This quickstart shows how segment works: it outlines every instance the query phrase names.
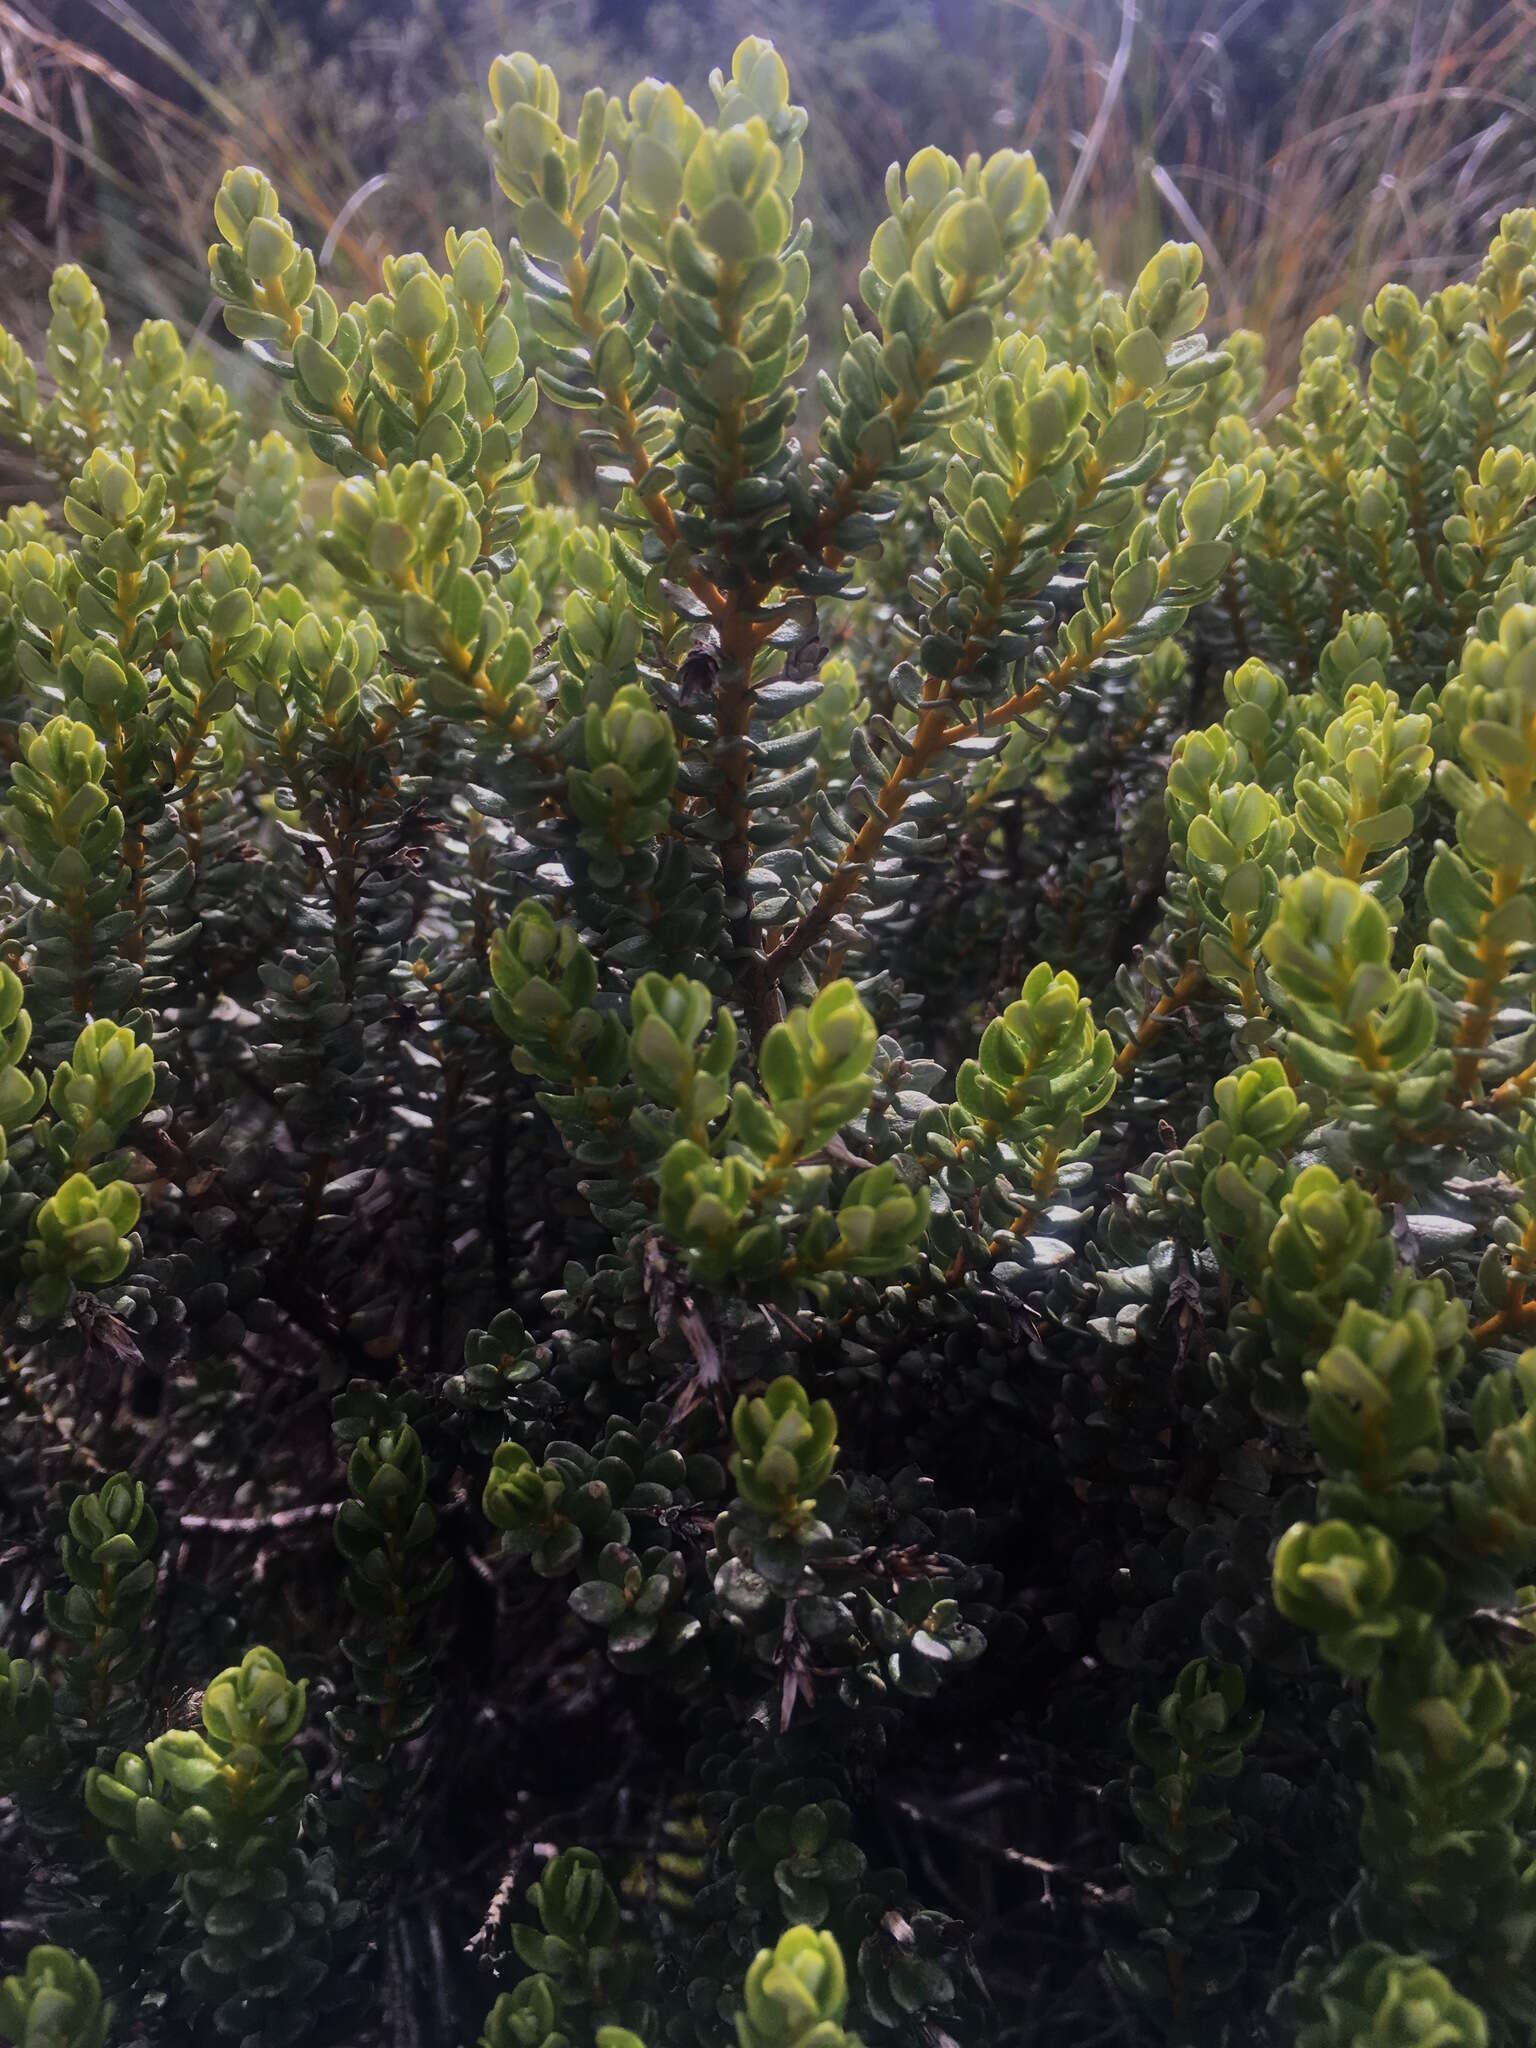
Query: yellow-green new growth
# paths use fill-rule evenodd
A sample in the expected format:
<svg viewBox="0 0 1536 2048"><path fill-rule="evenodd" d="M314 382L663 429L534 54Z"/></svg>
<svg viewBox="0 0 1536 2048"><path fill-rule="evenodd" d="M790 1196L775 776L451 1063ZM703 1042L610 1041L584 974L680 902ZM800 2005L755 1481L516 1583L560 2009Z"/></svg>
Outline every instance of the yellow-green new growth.
<svg viewBox="0 0 1536 2048"><path fill-rule="evenodd" d="M1013 1148L1038 1172L1046 1150L1057 1156L1080 1141L1085 1120L1109 1101L1116 1084L1112 1043L1107 1032L1096 1025L1090 1001L1080 995L1075 977L1041 962L1030 971L1017 998L985 1027L976 1058L963 1062L956 1079L956 1110L950 1122L956 1138L974 1143L1002 1143Z"/></svg>
<svg viewBox="0 0 1536 2048"><path fill-rule="evenodd" d="M1536 957L1536 650L1536 605L1515 601L1499 612L1485 610L1463 651L1460 667L1441 693L1444 732L1457 758L1442 760L1437 781L1456 812L1457 848L1438 850L1426 884L1426 902L1432 915L1429 960L1436 986L1454 1003L1452 1041L1458 1090L1481 1093L1485 1067L1502 1067L1495 1020L1511 999L1527 995Z"/></svg>
<svg viewBox="0 0 1536 2048"><path fill-rule="evenodd" d="M1430 715L1401 713L1396 694L1374 684L1351 687L1342 710L1320 736L1302 731L1303 762L1294 783L1297 826L1311 843L1313 860L1326 871L1357 882L1380 901L1389 924L1395 927L1403 917L1402 892L1409 874L1409 850L1428 792L1433 759Z"/></svg>
<svg viewBox="0 0 1536 2048"><path fill-rule="evenodd" d="M831 1933L801 1925L784 1932L773 1949L762 1949L749 1967L743 1987L744 2004L736 2019L739 2048L859 2048L858 2039L841 2026L848 2002L847 1976L839 1947Z"/></svg>
<svg viewBox="0 0 1536 2048"><path fill-rule="evenodd" d="M20 2048L105 2048L113 2009L110 2003L103 2001L98 1976L87 1961L58 1946L40 1945L29 1950L23 1972L0 1981L0 2037Z"/></svg>
<svg viewBox="0 0 1536 2048"><path fill-rule="evenodd" d="M790 1528L814 1514L817 1495L830 1476L838 1456L836 1415L825 1399L812 1403L798 1380L786 1375L775 1380L761 1396L739 1398L731 1422L737 1447L730 1462L742 1499L777 1526Z"/></svg>

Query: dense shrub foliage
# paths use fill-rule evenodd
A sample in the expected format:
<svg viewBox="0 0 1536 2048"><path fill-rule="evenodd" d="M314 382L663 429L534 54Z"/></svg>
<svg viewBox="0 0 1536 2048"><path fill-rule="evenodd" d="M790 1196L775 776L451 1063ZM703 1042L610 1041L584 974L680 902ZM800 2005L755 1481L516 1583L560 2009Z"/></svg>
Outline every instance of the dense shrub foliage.
<svg viewBox="0 0 1536 2048"><path fill-rule="evenodd" d="M533 56L497 60L487 135L511 224L393 260L367 303L339 306L257 170L224 179L210 264L228 328L281 386L295 434L259 438L162 321L117 355L89 278L57 272L43 364L0 331L0 429L38 475L0 550L0 1250L7 1293L0 1753L9 1944L0 2033L18 2042L471 2040L499 2048L830 2048L1072 2036L1477 2048L1536 2036L1536 1350L1536 568L1536 213L1508 214L1472 282L1311 328L1288 406L1260 426L1261 339L1207 347L1198 251L1170 244L1119 294L1020 153L896 166L811 447L798 439L813 241L795 212L805 121L774 51L742 44L707 121L654 79L569 112ZM600 509L543 464L538 435L595 467Z"/></svg>

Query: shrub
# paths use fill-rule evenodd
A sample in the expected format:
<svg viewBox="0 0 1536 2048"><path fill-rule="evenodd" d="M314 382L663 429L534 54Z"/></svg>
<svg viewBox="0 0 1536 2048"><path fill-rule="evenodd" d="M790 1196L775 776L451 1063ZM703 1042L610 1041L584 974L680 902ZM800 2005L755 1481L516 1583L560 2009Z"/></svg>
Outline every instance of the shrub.
<svg viewBox="0 0 1536 2048"><path fill-rule="evenodd" d="M119 359L84 273L58 272L43 372L0 336L0 424L45 495L7 514L0 577L6 789L0 1025L8 1558L0 1738L20 1927L48 1934L0 1996L12 2036L100 2042L109 2022L165 2038L367 2041L388 2026L512 2044L956 2042L1134 2012L1152 2036L1517 2042L1530 2036L1534 1565L1536 926L1535 213L1507 215L1477 277L1428 301L1385 288L1357 336L1332 319L1310 330L1292 402L1261 429L1259 338L1207 347L1198 252L1170 244L1116 293L1083 242L1044 239L1050 198L1029 156L920 154L893 171L813 452L795 434L812 237L795 213L806 121L773 48L748 39L704 118L654 79L563 116L554 75L527 54L493 66L488 142L513 229L392 258L366 304L338 306L259 170L224 178L209 263L229 329L280 384L298 438L241 443L239 415L160 323ZM544 500L522 438L540 402L581 414L605 497L591 524ZM327 516L309 523L313 468L336 473ZM1077 1840L1050 1801L1094 1795Z"/></svg>

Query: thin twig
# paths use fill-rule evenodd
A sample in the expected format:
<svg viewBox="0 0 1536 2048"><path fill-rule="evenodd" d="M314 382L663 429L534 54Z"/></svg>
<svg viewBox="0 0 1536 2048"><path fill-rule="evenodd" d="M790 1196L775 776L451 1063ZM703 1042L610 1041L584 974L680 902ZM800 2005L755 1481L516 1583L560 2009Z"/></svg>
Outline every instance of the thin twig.
<svg viewBox="0 0 1536 2048"><path fill-rule="evenodd" d="M1043 1903L1054 1906L1057 1902L1050 1890L1054 1879L1096 1904L1111 1905L1120 1903L1125 1897L1124 1889L1110 1890L1056 1863L992 1841L977 1832L957 1825L939 1813L921 1807L911 1800L893 1796L890 1802L897 1811L920 1825L1014 1867L1026 1868L1039 1874L1043 1881Z"/></svg>
<svg viewBox="0 0 1536 2048"><path fill-rule="evenodd" d="M226 1516L187 1514L167 1518L170 1527L177 1533L194 1533L230 1536L259 1536L277 1534L335 1517L341 1505L340 1501L322 1501L250 1516Z"/></svg>

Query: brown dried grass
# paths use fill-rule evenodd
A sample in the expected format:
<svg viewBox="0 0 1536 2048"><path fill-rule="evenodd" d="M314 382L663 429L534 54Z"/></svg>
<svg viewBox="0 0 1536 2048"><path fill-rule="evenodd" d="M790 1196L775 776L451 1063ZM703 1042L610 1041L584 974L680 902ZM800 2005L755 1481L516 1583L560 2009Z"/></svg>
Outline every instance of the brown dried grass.
<svg viewBox="0 0 1536 2048"><path fill-rule="evenodd" d="M481 1L455 36L430 0L420 0L402 27L365 29L342 59L320 65L273 19L206 0L76 0L71 30L60 28L58 0L0 0L0 254L19 322L53 262L73 254L105 272L119 315L170 314L190 328L210 324L203 260L217 179L231 162L261 163L347 286L371 287L390 247L433 246L452 212L490 190L479 145L480 79L493 48L521 41L546 53L573 87L652 66L702 88L701 43L712 58L749 28L775 36L813 113L811 205L834 255L838 299L853 289L885 166L932 137L957 150L1009 142L1034 148L1075 231L1092 234L1112 275L1126 276L1165 234L1199 241L1206 254L1216 329L1253 324L1269 334L1272 373L1282 374L1308 321L1323 311L1354 315L1389 276L1427 291L1474 266L1501 211L1536 196L1533 0L1377 0L1286 7L1296 37L1315 37L1288 105L1271 120L1256 119L1232 54L1270 0L1090 0L895 0L854 22L821 0L716 0L707 40L693 7L652 7L645 41L621 54L588 33L576 0ZM413 174L423 136L438 177ZM392 150L378 135L399 106ZM919 79L922 105L896 99Z"/></svg>

